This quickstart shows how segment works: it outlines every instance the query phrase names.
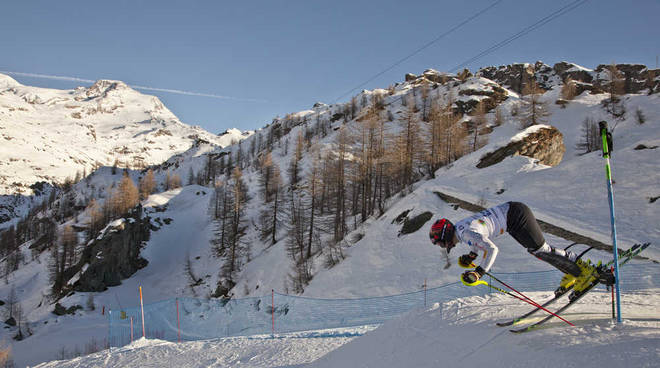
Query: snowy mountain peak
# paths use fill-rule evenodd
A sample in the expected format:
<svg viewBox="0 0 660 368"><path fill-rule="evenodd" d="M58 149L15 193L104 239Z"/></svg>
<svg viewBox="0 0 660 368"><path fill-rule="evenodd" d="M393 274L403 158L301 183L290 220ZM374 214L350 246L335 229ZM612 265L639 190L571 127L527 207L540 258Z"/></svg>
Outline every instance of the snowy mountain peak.
<svg viewBox="0 0 660 368"><path fill-rule="evenodd" d="M115 91L118 92L130 91L135 93L139 93L131 88L123 82L114 80L97 80L93 85L88 88L82 89L87 98L107 97L111 93Z"/></svg>
<svg viewBox="0 0 660 368"><path fill-rule="evenodd" d="M133 89L123 82L114 80L99 80L89 87L79 87L73 90L62 90L24 86L7 76L0 75L0 86L7 87L0 90L0 132L3 144L0 148L0 164L4 167L0 175L0 194L32 194L31 185L38 182L54 184L61 183L79 173L89 173L100 166L111 166L116 163L124 167L140 168L165 162L174 155L185 152L193 146L196 140L201 139L219 148L225 147L246 137L241 132L232 130L228 136L220 137L199 127L192 127L181 122L157 97L143 94Z"/></svg>
<svg viewBox="0 0 660 368"><path fill-rule="evenodd" d="M22 85L12 78L6 75L2 74L0 74L0 88L10 88L20 86Z"/></svg>

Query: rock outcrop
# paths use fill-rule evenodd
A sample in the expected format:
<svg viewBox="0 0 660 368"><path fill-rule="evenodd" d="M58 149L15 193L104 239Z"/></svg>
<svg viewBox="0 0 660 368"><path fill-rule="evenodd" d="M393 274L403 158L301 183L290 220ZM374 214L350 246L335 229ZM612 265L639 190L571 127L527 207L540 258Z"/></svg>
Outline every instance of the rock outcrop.
<svg viewBox="0 0 660 368"><path fill-rule="evenodd" d="M117 221L106 228L103 234L86 247L79 263L70 269L66 270L65 278L69 279L82 271L81 277L73 284L73 290L87 292L97 292L105 290L110 286L120 285L122 279L128 278L138 270L146 266L148 262L140 256L141 247L149 238L150 233L149 218L142 218L142 210L140 206L133 211L131 217Z"/></svg>
<svg viewBox="0 0 660 368"><path fill-rule="evenodd" d="M500 162L508 157L520 155L536 159L542 164L549 166L555 166L560 163L566 150L563 141L563 135L555 127L544 125L539 125L528 128L517 136L507 145L487 154L482 157L476 167L483 168L491 166Z"/></svg>
<svg viewBox="0 0 660 368"><path fill-rule="evenodd" d="M513 91L520 94L521 93L525 83L533 78L535 72L533 64L523 63L519 64L514 64L496 67L488 67L480 69L477 73L477 75L491 80L501 85L506 86Z"/></svg>

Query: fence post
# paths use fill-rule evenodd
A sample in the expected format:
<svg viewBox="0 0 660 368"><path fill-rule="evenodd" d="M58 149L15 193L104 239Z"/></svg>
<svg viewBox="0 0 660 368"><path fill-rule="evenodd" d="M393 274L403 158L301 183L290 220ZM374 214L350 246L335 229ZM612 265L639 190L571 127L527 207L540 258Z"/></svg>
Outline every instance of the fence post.
<svg viewBox="0 0 660 368"><path fill-rule="evenodd" d="M271 292L272 293L271 306L272 325L272 336L274 339L274 332L275 328L274 319L274 289L272 289Z"/></svg>
<svg viewBox="0 0 660 368"><path fill-rule="evenodd" d="M131 316L130 319L130 333L131 343L132 343L134 339L133 330L133 316Z"/></svg>
<svg viewBox="0 0 660 368"><path fill-rule="evenodd" d="M177 331L178 341L180 344L181 340L180 329L180 324L179 309L178 298L175 298L176 303L177 321Z"/></svg>
<svg viewBox="0 0 660 368"><path fill-rule="evenodd" d="M109 308L108 315L109 324L108 333L108 345L111 352L112 344L112 316L111 311Z"/></svg>
<svg viewBox="0 0 660 368"><path fill-rule="evenodd" d="M425 277L424 286L424 306L426 309L427 303L427 280Z"/></svg>

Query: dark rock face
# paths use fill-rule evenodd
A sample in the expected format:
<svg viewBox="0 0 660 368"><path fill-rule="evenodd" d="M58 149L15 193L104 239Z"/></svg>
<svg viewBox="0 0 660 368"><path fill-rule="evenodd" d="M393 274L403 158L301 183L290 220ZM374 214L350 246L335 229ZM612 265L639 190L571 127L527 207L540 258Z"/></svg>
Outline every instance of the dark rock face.
<svg viewBox="0 0 660 368"><path fill-rule="evenodd" d="M399 236L406 234L410 234L415 232L421 228L427 222L432 219L433 215L431 212L425 212L421 214L410 219L406 217L403 224L401 231L399 232Z"/></svg>
<svg viewBox="0 0 660 368"><path fill-rule="evenodd" d="M19 204L16 198L19 196L11 196L5 195L0 197L0 224L8 222L17 217L15 209Z"/></svg>
<svg viewBox="0 0 660 368"><path fill-rule="evenodd" d="M409 73L408 72L405 76L405 80L406 82L413 81L418 78L415 74Z"/></svg>
<svg viewBox="0 0 660 368"><path fill-rule="evenodd" d="M477 75L494 81L518 93L522 93L525 83L530 80L535 80L543 90L548 90L552 85L552 79L558 77L563 83L570 79L575 82L578 95L585 91L589 91L593 94L605 93L610 83L609 71L610 65L601 64L593 71L568 62L560 62L551 67L541 62L537 62L533 64L513 64L504 66L483 68L478 71ZM650 89L651 93L657 92L660 88L660 70L654 69L649 69L645 66L640 64L616 64L617 70L621 73L624 84L624 94L642 93Z"/></svg>
<svg viewBox="0 0 660 368"><path fill-rule="evenodd" d="M76 311L80 309L84 309L79 305L72 306L68 308L66 308L59 303L56 303L55 306L54 310L51 312L56 315L61 316L69 314L75 314Z"/></svg>
<svg viewBox="0 0 660 368"><path fill-rule="evenodd" d="M477 168L484 168L499 163L507 157L519 155L538 159L540 163L550 166L555 166L560 163L566 150L563 141L563 135L555 127L545 127L526 135L522 140L510 142L509 144L483 156L477 165ZM533 127L527 129L535 129L534 125Z"/></svg>
<svg viewBox="0 0 660 368"><path fill-rule="evenodd" d="M649 72L646 66L639 64L615 64L616 68L622 76L624 81L623 86L623 93L629 94L630 93L639 93L643 90L649 88L647 79L649 75ZM595 71L599 77L597 83L602 89L607 89L610 83L609 74L610 65L600 64Z"/></svg>
<svg viewBox="0 0 660 368"><path fill-rule="evenodd" d="M574 64L565 62L559 62L552 67L555 73L560 76L563 82L564 82L569 78L576 82L591 84L593 81L593 77L591 73L587 70L578 67Z"/></svg>
<svg viewBox="0 0 660 368"><path fill-rule="evenodd" d="M507 91L496 84L492 83L488 85L491 90L483 90L461 89L459 92L459 96L488 96L484 99L472 99L465 101L456 101L455 103L458 108L458 112L465 114L470 114L474 112L476 107L480 102L484 104L487 112L497 107L501 102L505 101L508 97Z"/></svg>
<svg viewBox="0 0 660 368"><path fill-rule="evenodd" d="M148 262L140 256L140 250L144 242L148 241L150 233L149 218L141 218L141 208L137 208L129 218L116 228L108 230L104 236L86 247L81 260L77 265L65 271L65 278L69 279L79 272L85 264L89 264L78 281L74 285L74 291L96 292L105 290L109 286L120 285L122 279L128 278L138 270L146 266Z"/></svg>
<svg viewBox="0 0 660 368"><path fill-rule="evenodd" d="M517 93L521 93L525 83L535 77L534 73L535 73L534 67L530 64L513 64L499 67L489 67L481 69L477 72L477 75L494 81L501 85L509 86L509 88Z"/></svg>

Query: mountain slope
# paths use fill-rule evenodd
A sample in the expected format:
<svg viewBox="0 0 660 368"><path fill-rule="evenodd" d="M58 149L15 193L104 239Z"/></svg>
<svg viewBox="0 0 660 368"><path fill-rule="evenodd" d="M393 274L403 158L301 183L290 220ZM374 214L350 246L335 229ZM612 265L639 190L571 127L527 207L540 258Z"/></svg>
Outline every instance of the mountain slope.
<svg viewBox="0 0 660 368"><path fill-rule="evenodd" d="M0 134L3 142L0 146L0 194L33 194L30 185L42 181L52 184L62 183L68 178L73 179L78 172L79 178L101 166L111 166L117 162L121 166L139 168L162 163L173 155L188 150L198 138L223 148L245 137L240 132L233 130L221 138L198 127L193 127L182 123L155 97L139 93L120 81L100 80L88 88L80 87L73 90L59 90L25 86L2 74L0 78Z"/></svg>

